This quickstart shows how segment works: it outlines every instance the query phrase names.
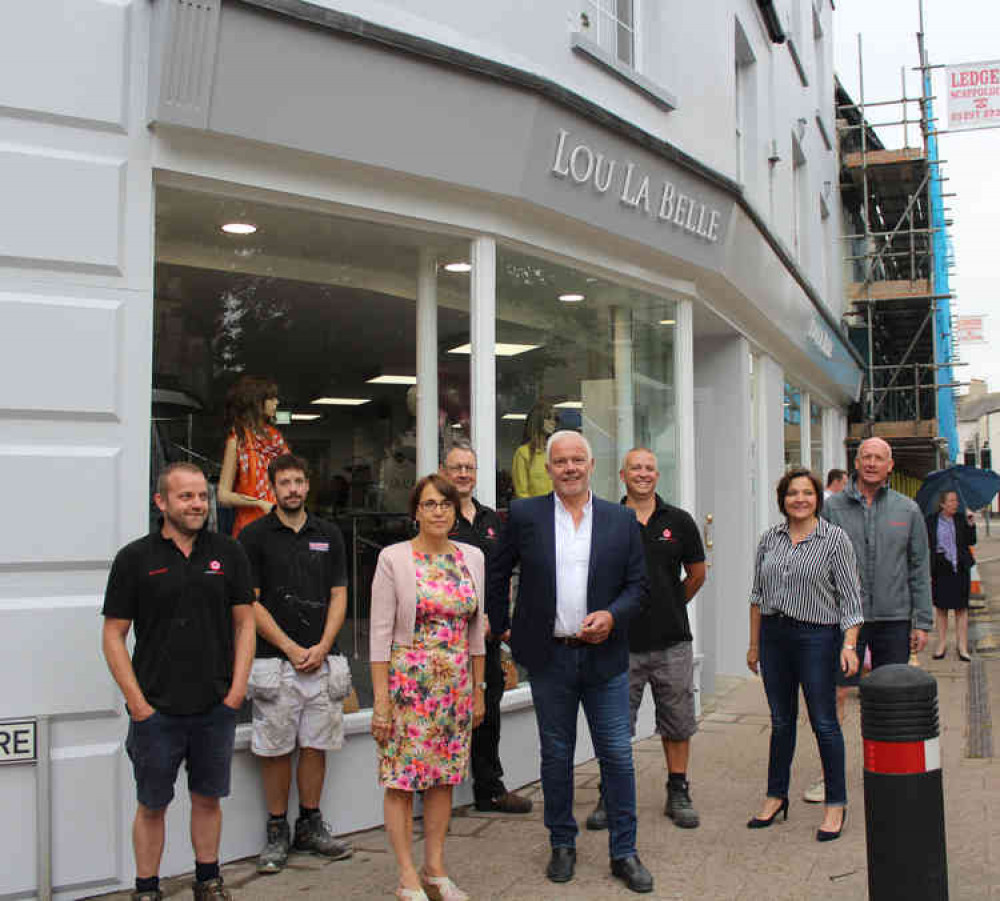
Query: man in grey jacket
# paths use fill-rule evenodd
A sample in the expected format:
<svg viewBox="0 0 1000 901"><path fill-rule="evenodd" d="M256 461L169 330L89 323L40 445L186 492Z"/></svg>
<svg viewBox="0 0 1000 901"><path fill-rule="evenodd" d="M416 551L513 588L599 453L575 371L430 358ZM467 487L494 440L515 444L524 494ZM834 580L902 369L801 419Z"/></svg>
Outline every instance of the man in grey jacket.
<svg viewBox="0 0 1000 901"><path fill-rule="evenodd" d="M866 648L871 648L872 668L891 663L907 664L911 651L920 652L926 644L928 632L933 625L927 532L920 509L912 500L888 487L887 481L894 464L890 445L881 438L868 438L860 444L855 462L856 471L844 490L824 501L821 516L846 531L851 540L857 560L862 590L864 622L859 634L856 650L859 660L863 660ZM860 671L852 677L846 677L837 667L837 698L838 718L843 722L847 688L858 683ZM809 786L804 800L818 803L824 800L823 779Z"/></svg>
<svg viewBox="0 0 1000 901"><path fill-rule="evenodd" d="M859 637L858 655L863 658L866 645L871 648L873 668L889 663L906 663L911 651L918 652L924 648L933 620L930 587L928 542L922 513L913 501L888 487L886 483L893 466L891 446L881 438L869 438L860 444L856 460L856 472L845 490L833 496L824 505L821 515L848 533L856 554L861 582L865 623Z"/></svg>

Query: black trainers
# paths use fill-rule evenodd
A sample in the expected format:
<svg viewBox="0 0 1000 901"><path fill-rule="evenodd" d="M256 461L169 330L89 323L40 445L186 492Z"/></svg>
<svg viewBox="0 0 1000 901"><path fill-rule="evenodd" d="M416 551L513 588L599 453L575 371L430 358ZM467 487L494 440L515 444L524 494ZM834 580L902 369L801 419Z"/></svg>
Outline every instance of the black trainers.
<svg viewBox="0 0 1000 901"><path fill-rule="evenodd" d="M224 887L222 876L203 882L196 881L192 884L193 894L195 901L203 901L203 899L224 899L224 901L232 901L232 894Z"/></svg>
<svg viewBox="0 0 1000 901"><path fill-rule="evenodd" d="M296 822L293 848L298 851L308 852L327 857L333 860L347 859L353 855L353 849L348 842L337 839L332 833L319 812L315 812L307 817L299 817Z"/></svg>
<svg viewBox="0 0 1000 901"><path fill-rule="evenodd" d="M594 831L606 830L608 827L608 822L606 810L604 804L603 796L600 796L594 809L586 820L586 826L587 830Z"/></svg>
<svg viewBox="0 0 1000 901"><path fill-rule="evenodd" d="M286 865L291 844L291 837L289 825L286 819L276 820L269 819L267 823L266 843L258 858L257 865L257 872L261 874L275 874L281 872Z"/></svg>
<svg viewBox="0 0 1000 901"><path fill-rule="evenodd" d="M668 818L672 819L679 828L697 828L700 824L700 819L692 804L687 781L675 786L667 782L667 798L664 813Z"/></svg>

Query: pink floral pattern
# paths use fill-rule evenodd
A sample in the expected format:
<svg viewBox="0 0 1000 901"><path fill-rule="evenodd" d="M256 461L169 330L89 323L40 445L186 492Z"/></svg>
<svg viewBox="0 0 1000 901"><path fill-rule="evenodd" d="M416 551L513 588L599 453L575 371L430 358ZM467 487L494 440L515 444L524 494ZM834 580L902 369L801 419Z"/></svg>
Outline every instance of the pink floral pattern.
<svg viewBox="0 0 1000 901"><path fill-rule="evenodd" d="M393 709L392 738L380 749L379 784L385 787L415 791L442 785L454 785L463 781L467 775L473 703L468 634L468 626L478 604L472 581L459 550L452 554L425 555L414 552L417 603L413 645L408 647L393 646L389 670L389 686Z"/></svg>

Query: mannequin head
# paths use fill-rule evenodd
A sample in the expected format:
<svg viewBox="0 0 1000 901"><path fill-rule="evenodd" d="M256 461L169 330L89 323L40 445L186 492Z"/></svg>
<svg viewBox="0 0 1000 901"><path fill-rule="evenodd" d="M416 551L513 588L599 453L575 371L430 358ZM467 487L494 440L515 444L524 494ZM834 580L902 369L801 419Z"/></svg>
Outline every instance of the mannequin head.
<svg viewBox="0 0 1000 901"><path fill-rule="evenodd" d="M245 430L261 431L267 423L273 420L278 404L278 386L271 380L254 376L242 376L229 390L226 400L225 417L227 431L235 430L238 438Z"/></svg>

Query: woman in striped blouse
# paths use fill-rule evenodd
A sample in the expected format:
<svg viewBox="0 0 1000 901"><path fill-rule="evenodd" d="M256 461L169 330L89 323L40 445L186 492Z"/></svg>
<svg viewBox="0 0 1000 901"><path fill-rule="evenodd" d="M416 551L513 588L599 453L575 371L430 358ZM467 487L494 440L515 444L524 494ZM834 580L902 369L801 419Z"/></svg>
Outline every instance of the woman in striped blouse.
<svg viewBox="0 0 1000 901"><path fill-rule="evenodd" d="M799 689L801 684L822 762L826 791L824 817L815 837L822 842L840 837L846 815L845 745L836 711L835 666L852 676L857 670L856 637L863 619L855 554L845 531L819 518L823 500L822 482L806 468L789 469L777 485L777 503L786 521L764 532L758 547L750 609L750 643L747 655L748 668L762 675L772 719L767 792L759 813L748 822L749 829L770 827L780 812L787 821L790 770L795 748Z"/></svg>

